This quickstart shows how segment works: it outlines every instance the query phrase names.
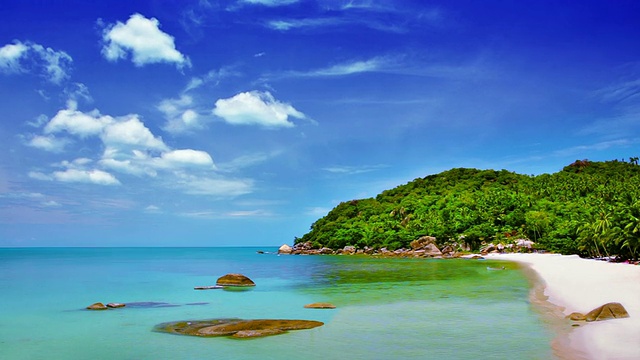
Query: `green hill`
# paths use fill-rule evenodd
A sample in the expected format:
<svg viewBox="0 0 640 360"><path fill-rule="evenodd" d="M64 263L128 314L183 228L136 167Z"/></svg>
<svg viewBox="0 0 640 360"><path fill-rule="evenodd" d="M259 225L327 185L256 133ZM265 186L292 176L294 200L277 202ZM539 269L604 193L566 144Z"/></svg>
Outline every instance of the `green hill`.
<svg viewBox="0 0 640 360"><path fill-rule="evenodd" d="M518 174L504 170L499 171L458 168L422 178L383 192L374 198L360 199L343 202L312 224L309 233L295 239L295 243L311 242L315 248L326 247L337 249L347 246L396 249L409 247L410 242L424 235L435 236L440 244L465 244L476 250L484 242L509 243L519 238L527 238L536 242L538 248L562 253L596 257L614 255L629 259L637 259L640 251L640 169L637 158L631 158L629 162L621 161L593 162L586 160L576 161L557 173L532 176Z"/></svg>

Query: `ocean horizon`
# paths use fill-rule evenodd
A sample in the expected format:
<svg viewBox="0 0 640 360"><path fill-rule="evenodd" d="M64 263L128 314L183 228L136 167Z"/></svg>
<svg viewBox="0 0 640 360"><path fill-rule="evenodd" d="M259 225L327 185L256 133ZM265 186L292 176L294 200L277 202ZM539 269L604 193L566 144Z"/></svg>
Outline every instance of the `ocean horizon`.
<svg viewBox="0 0 640 360"><path fill-rule="evenodd" d="M550 344L556 334L530 299L531 283L517 263L488 260L441 259L388 259L358 256L321 256L277 255L277 247L48 247L44 248L0 248L0 285L1 289L0 359L162 359L166 358L285 359L300 357L311 359L345 358L360 359L478 359L554 359ZM255 339L207 338L172 335L153 331L154 326L165 322L216 318L267 319L297 319L323 321L322 327ZM195 286L214 285L217 278L228 273L242 273L255 281L256 287L248 291L194 290ZM96 302L129 304L124 308L92 312L84 308ZM331 302L338 308L330 310L305 309L304 305L313 302Z"/></svg>

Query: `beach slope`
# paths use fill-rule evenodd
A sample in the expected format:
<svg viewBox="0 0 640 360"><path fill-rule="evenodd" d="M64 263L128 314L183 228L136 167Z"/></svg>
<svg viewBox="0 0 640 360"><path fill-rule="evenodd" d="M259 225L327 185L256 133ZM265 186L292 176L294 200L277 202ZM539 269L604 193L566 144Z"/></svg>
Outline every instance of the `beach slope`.
<svg viewBox="0 0 640 360"><path fill-rule="evenodd" d="M490 254L491 259L509 260L528 265L538 275L544 286L544 294L549 302L561 308L565 316L575 312L586 313L599 306L609 302L619 302L626 308L630 316L629 318L587 323L579 322L580 326L572 329L568 335L567 346L573 350L575 355L589 359L612 359L623 360L640 359L640 266L613 263L584 259L574 255L570 256L551 254Z"/></svg>

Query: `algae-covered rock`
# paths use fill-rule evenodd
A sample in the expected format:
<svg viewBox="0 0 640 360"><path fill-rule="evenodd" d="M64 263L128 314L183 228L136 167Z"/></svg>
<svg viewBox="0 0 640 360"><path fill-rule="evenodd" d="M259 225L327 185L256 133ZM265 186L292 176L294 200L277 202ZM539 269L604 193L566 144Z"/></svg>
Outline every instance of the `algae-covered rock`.
<svg viewBox="0 0 640 360"><path fill-rule="evenodd" d="M216 285L221 286L235 286L242 287L255 286L255 283L250 279L244 275L240 274L227 274L217 279Z"/></svg>
<svg viewBox="0 0 640 360"><path fill-rule="evenodd" d="M282 334L292 330L299 330L315 328L323 325L323 322L308 320L264 319L253 320L231 319L211 319L207 320L182 321L159 324L154 329L155 331L176 334L205 337L228 336L232 336L236 338L250 338Z"/></svg>

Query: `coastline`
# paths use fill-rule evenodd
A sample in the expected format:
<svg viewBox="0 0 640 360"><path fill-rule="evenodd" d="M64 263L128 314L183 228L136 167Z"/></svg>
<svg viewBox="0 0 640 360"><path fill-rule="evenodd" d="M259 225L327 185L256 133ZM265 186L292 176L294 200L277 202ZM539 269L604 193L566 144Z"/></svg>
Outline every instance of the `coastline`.
<svg viewBox="0 0 640 360"><path fill-rule="evenodd" d="M552 327L557 331L558 336L551 346L561 359L612 359L625 360L638 359L640 352L640 266L605 262L580 258L576 255L536 254L514 254L491 254L486 257L495 260L513 261L527 266L534 274L532 301L543 313L543 317L548 316ZM620 302L627 310L631 317L597 322L574 322L563 318L573 312L586 313L608 302Z"/></svg>

